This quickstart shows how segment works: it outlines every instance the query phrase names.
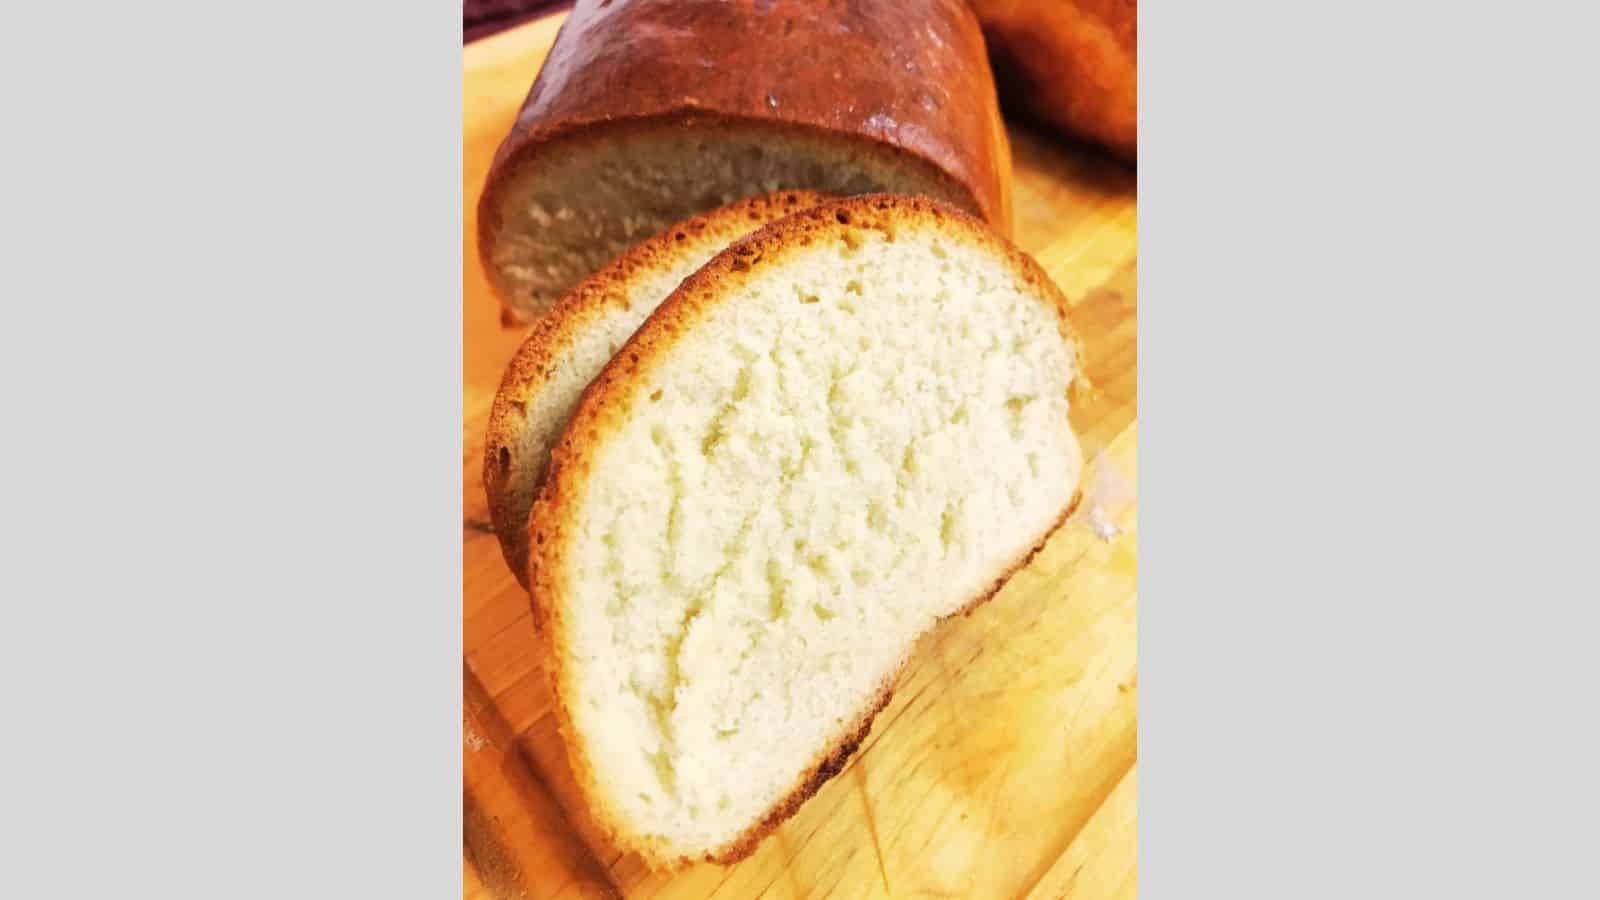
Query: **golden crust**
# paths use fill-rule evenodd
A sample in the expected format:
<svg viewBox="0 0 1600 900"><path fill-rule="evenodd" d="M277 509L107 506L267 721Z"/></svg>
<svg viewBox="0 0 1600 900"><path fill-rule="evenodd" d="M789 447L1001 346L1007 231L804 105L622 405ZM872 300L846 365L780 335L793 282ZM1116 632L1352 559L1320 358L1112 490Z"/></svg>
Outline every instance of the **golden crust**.
<svg viewBox="0 0 1600 900"><path fill-rule="evenodd" d="M600 826L620 849L636 851L656 868L675 868L695 860L670 853L650 836L631 833L597 787L603 782L574 726L567 697L577 696L564 663L564 602L567 594L562 556L570 537L568 509L581 505L599 447L619 429L651 371L663 361L681 335L719 303L738 295L737 288L755 267L820 240L841 238L854 229L877 229L892 235L896 226L934 227L963 240L982 242L1002 252L1019 276L1058 310L1061 332L1075 348L1075 370L1083 371L1081 348L1068 320L1068 301L1035 261L974 217L927 198L878 194L829 202L780 219L728 247L685 281L655 311L593 381L551 455L550 469L529 517L531 598L535 627L546 650L556 715L566 743L573 773ZM748 856L762 840L843 767L891 696L898 670L881 686L876 698L820 752L789 793L737 839L704 855L704 860L728 864ZM1048 530L996 578L990 591L975 597L953 616L969 612L998 592L1010 575L1025 565L1077 505L1076 495Z"/></svg>
<svg viewBox="0 0 1600 900"><path fill-rule="evenodd" d="M751 230L752 223L762 224L833 198L825 194L804 190L790 190L746 198L683 221L641 243L567 292L530 330L508 365L492 405L486 436L482 476L492 522L505 560L520 584L527 589L527 504L543 475L546 460L528 458L523 446L530 405L552 376L564 350L584 335L586 329L609 304L627 306L636 283L675 265L686 248L719 249Z"/></svg>
<svg viewBox="0 0 1600 900"><path fill-rule="evenodd" d="M1057 129L1096 142L1128 162L1137 162L1137 5L1135 0L1053 0L1047 4L1029 0L968 0L983 26L1000 92L1006 103Z"/></svg>
<svg viewBox="0 0 1600 900"><path fill-rule="evenodd" d="M731 128L754 129L775 140L800 137L826 140L932 176L943 197L981 215L1002 231L1009 231L1011 210L1009 149L981 26L965 0L874 0L870 2L771 4L701 0L605 0L577 3L559 31L510 130L496 152L480 202L480 247L486 261L501 224L497 198L506 182L563 142L579 139L625 140L643 130L703 129L712 137Z"/></svg>

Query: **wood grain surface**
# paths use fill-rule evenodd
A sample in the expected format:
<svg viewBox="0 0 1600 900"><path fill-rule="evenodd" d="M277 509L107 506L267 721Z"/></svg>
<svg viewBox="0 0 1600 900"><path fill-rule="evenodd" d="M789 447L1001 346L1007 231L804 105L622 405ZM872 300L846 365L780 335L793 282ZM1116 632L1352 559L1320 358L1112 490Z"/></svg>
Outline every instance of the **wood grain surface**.
<svg viewBox="0 0 1600 900"><path fill-rule="evenodd" d="M480 477L484 430L494 390L522 334L504 327L475 254L475 204L492 154L511 123L559 24L559 17L539 20L473 44L464 50L464 768L464 895L469 898L1133 897L1135 891L1137 502L1135 177L1130 169L1014 129L1016 237L1072 298L1097 394L1073 414L1092 462L1085 486L1104 514L1094 523L1088 502L989 604L940 628L921 644L858 755L749 858L733 866L698 865L673 873L651 873L638 858L613 851L598 837L578 797L552 717L524 594L506 568L490 528Z"/></svg>

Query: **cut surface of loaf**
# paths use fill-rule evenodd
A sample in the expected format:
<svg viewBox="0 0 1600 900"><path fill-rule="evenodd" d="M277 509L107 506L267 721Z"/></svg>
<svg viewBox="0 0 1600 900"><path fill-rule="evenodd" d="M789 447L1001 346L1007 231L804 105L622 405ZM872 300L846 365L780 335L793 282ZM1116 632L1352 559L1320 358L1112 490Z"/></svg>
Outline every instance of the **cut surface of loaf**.
<svg viewBox="0 0 1600 900"><path fill-rule="evenodd" d="M687 277L727 245L774 220L832 198L809 191L787 191L747 198L683 221L633 248L569 291L530 331L509 364L491 409L484 457L484 483L492 520L507 563L523 586L527 587L527 516L547 465L550 451L576 407L584 389L652 311Z"/></svg>
<svg viewBox="0 0 1600 900"><path fill-rule="evenodd" d="M927 194L978 214L1003 230L1009 227L1009 149L977 19L961 0L857 0L851 3L772 3L738 0L579 0L559 34L488 174L479 208L479 248L486 272L509 312L522 321L536 320L566 290L631 245L678 220L749 195L794 188L848 195L882 191Z"/></svg>
<svg viewBox="0 0 1600 900"><path fill-rule="evenodd" d="M658 865L742 858L842 765L868 729L916 641L939 621L988 598L1068 514L1083 462L1067 413L1080 362L1061 293L1035 263L975 219L925 199L877 195L827 203L779 220L719 254L669 296L595 379L553 453L551 468L530 517L532 598L572 766L590 808L615 842Z"/></svg>

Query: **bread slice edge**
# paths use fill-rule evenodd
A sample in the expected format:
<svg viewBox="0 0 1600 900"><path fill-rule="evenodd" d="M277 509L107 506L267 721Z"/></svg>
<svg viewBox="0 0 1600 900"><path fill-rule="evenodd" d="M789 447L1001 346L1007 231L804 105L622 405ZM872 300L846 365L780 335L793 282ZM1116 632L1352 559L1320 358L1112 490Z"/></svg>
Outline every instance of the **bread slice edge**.
<svg viewBox="0 0 1600 900"><path fill-rule="evenodd" d="M558 368L571 364L567 354L618 303L627 308L646 299L631 296L639 284L672 269L687 251L710 256L759 227L791 213L836 198L809 190L788 190L745 198L687 219L640 243L568 291L545 316L533 325L506 368L490 410L483 455L482 480L492 524L504 559L521 586L527 590L527 515L548 468L548 453L542 448L528 448L527 430L534 426L529 416Z"/></svg>

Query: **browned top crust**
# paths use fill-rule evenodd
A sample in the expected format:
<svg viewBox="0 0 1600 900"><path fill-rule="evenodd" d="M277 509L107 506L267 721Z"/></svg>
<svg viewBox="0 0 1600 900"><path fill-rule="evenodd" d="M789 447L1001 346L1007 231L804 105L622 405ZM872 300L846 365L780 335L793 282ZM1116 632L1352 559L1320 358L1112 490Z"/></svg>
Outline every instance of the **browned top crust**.
<svg viewBox="0 0 1600 900"><path fill-rule="evenodd" d="M523 445L529 403L546 384L561 359L560 352L584 334L591 321L609 305L631 305L634 280L674 265L685 246L691 245L704 254L708 240L720 247L772 220L834 198L826 194L803 190L791 190L746 198L683 221L642 242L568 291L530 330L507 367L492 405L486 435L483 477L491 518L506 562L522 586L527 588L527 491L536 490L545 460L524 458Z"/></svg>
<svg viewBox="0 0 1600 900"><path fill-rule="evenodd" d="M969 0L988 39L997 80L1009 107L1026 112L1052 126L1104 146L1123 159L1134 161L1137 153L1137 0Z"/></svg>
<svg viewBox="0 0 1600 900"><path fill-rule="evenodd" d="M853 229L876 229L892 236L897 228L932 227L960 240L990 245L1011 261L1016 278L1036 288L1042 300L1057 309L1059 329L1073 347L1078 382L1071 389L1076 393L1086 387L1082 348L1068 317L1069 301L1036 261L974 217L928 198L880 194L836 200L784 217L729 246L678 287L643 324L591 384L551 455L550 467L528 520L532 612L535 628L547 650L554 705L574 775L593 809L595 821L620 848L639 852L652 866L670 868L692 861L674 856L645 836L630 833L622 818L604 806L603 794L594 788L603 778L573 728L569 700L578 696L564 662L567 630L564 607L568 597L563 558L570 539L571 509L582 503L599 447L618 431L652 371L670 354L680 337L715 306L739 296L738 289L753 270L818 241L848 240ZM706 860L724 863L740 860L839 770L869 730L874 716L887 702L894 685L892 678L877 697L800 774L792 791L740 837L704 855ZM1077 503L1075 496L1053 528L1038 536L1038 542L1005 567L991 588L965 604L965 612L987 599L1032 556Z"/></svg>
<svg viewBox="0 0 1600 900"><path fill-rule="evenodd" d="M498 150L485 189L485 196L540 143L596 124L665 119L694 125L733 120L763 122L875 140L930 163L958 183L974 210L1003 232L1010 229L1010 155L981 29L961 0L579 0L561 29L511 131Z"/></svg>

